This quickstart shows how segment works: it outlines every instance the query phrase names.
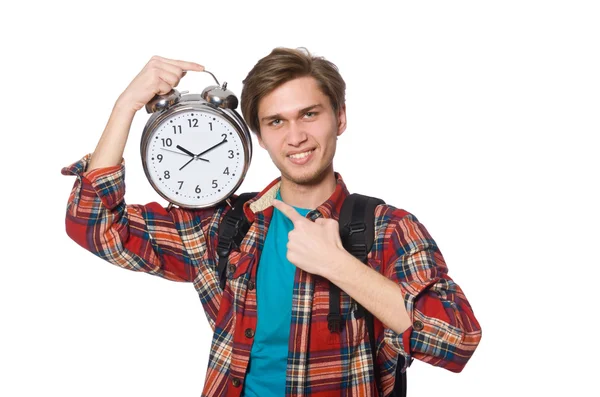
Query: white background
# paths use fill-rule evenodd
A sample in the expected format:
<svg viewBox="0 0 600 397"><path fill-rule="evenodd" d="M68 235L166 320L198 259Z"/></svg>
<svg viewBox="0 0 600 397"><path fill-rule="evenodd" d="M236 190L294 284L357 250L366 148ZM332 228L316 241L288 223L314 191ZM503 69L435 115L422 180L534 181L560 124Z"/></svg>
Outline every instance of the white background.
<svg viewBox="0 0 600 397"><path fill-rule="evenodd" d="M597 395L598 360L597 291L599 202L597 138L600 121L600 6L595 1L428 1L397 4L371 0L360 4L345 2L196 1L192 2L25 2L3 7L1 29L2 195L2 272L0 276L0 396L199 396L203 385L211 334L194 287L124 270L103 262L69 240L64 231L64 209L74 178L59 175L61 168L93 150L117 97L153 54L202 63L239 95L243 78L255 63L277 46L304 47L336 63L347 83L348 129L340 139L335 164L351 191L378 196L415 214L427 227L445 255L451 275L464 290L484 331L481 345L460 375L416 361L409 371L409 396L502 396ZM131 203L162 202L144 177L139 154L139 139L148 114L136 114L125 156L127 163L127 200ZM279 174L257 142L250 172L240 191L258 191ZM212 82L206 74L188 74L179 86L196 93Z"/></svg>

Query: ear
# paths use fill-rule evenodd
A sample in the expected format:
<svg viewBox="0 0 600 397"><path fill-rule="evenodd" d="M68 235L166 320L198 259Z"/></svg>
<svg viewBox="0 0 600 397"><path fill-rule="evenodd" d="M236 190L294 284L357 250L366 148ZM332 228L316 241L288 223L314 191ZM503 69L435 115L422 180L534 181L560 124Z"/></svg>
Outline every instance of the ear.
<svg viewBox="0 0 600 397"><path fill-rule="evenodd" d="M338 127L337 136L339 136L345 131L347 123L346 114L346 105L344 104L338 111L338 116L337 114L338 120Z"/></svg>

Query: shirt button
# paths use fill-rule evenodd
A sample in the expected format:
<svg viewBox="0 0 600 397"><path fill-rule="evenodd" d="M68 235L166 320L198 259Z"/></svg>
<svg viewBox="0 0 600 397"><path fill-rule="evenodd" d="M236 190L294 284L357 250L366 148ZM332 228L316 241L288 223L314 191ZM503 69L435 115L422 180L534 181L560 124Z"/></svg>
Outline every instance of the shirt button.
<svg viewBox="0 0 600 397"><path fill-rule="evenodd" d="M254 335L254 330L253 330L250 328L249 328L245 330L245 336L248 338L252 338Z"/></svg>
<svg viewBox="0 0 600 397"><path fill-rule="evenodd" d="M236 265L232 264L231 263L228 267L228 273L229 271L230 275L233 275L235 273L236 269Z"/></svg>
<svg viewBox="0 0 600 397"><path fill-rule="evenodd" d="M248 284L248 289L250 290L254 290L255 288L255 283L253 281L249 281Z"/></svg>
<svg viewBox="0 0 600 397"><path fill-rule="evenodd" d="M417 320L413 322L413 329L417 331L421 331L424 327L423 323L421 321Z"/></svg>
<svg viewBox="0 0 600 397"><path fill-rule="evenodd" d="M232 385L237 388L238 387L239 387L241 383L240 379L236 378L232 378Z"/></svg>

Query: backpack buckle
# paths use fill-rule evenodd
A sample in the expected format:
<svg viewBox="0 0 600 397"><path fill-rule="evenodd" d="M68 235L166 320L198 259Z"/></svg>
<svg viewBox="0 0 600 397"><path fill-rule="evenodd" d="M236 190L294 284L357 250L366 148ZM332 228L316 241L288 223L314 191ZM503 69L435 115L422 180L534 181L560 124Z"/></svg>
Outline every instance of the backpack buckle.
<svg viewBox="0 0 600 397"><path fill-rule="evenodd" d="M368 255L367 248L366 244L362 243L355 243L350 246L350 248L349 252L356 257L357 257L362 260Z"/></svg>
<svg viewBox="0 0 600 397"><path fill-rule="evenodd" d="M350 223L345 226L344 227L344 235L347 236L351 236L356 233L366 232L366 224L363 222L352 222L354 223Z"/></svg>
<svg viewBox="0 0 600 397"><path fill-rule="evenodd" d="M217 253L219 257L227 257L229 254L231 250L231 245L232 247L233 243L230 239L223 239L218 242L217 251Z"/></svg>
<svg viewBox="0 0 600 397"><path fill-rule="evenodd" d="M339 333L341 329L341 315L339 314L328 314L327 318L328 324L328 329L332 332L334 332Z"/></svg>
<svg viewBox="0 0 600 397"><path fill-rule="evenodd" d="M224 220L227 225L237 229L239 225L242 221L243 220L234 216L230 216L232 217L228 217Z"/></svg>

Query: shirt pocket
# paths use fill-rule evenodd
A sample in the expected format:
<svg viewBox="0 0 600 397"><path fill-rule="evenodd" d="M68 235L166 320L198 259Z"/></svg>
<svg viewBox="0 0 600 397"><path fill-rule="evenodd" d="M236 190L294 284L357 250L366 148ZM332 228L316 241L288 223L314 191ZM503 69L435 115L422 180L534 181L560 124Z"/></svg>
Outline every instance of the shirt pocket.
<svg viewBox="0 0 600 397"><path fill-rule="evenodd" d="M225 286L224 295L228 296L230 300L241 304L245 297L249 280L251 275L253 262L254 262L254 255L236 250L232 250L228 258L226 273L227 280Z"/></svg>

